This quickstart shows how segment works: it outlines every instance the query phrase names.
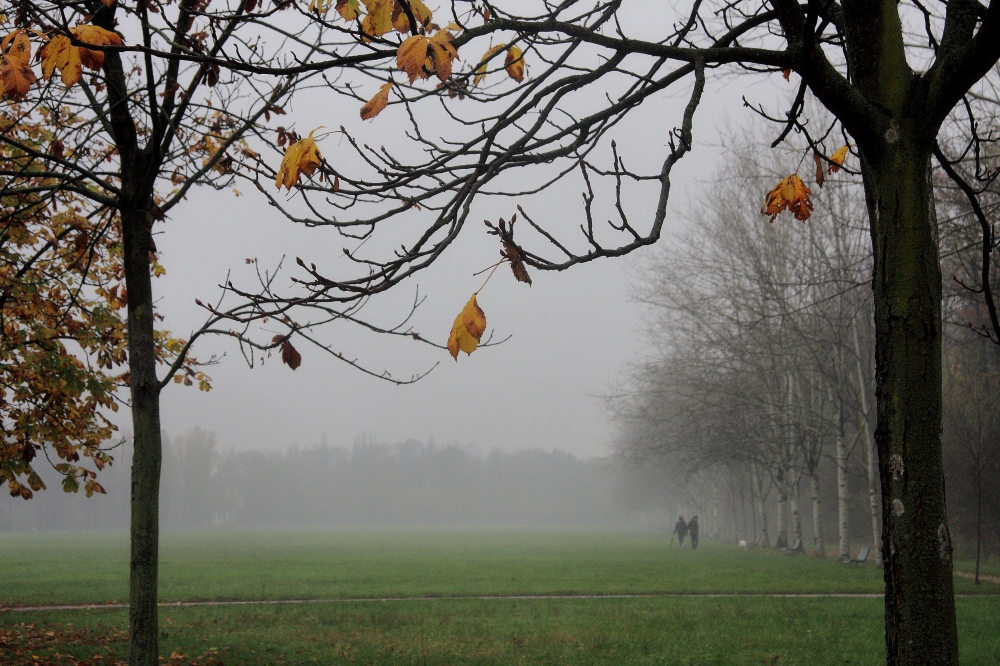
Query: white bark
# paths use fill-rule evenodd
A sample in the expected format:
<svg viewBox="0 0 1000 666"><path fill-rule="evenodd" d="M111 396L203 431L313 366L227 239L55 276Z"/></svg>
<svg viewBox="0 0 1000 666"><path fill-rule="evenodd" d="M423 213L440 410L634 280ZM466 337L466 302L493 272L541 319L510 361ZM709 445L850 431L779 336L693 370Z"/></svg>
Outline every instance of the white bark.
<svg viewBox="0 0 1000 666"><path fill-rule="evenodd" d="M838 496L838 517L839 551L838 555L840 559L850 559L849 536L849 497L847 477L848 470L847 447L844 440L843 415L841 411L836 442L836 453Z"/></svg>
<svg viewBox="0 0 1000 666"><path fill-rule="evenodd" d="M792 535L790 547L798 543L801 549L802 529L801 516L799 498L800 500L799 481L798 477L795 482L791 484L789 496L791 512L791 521Z"/></svg>
<svg viewBox="0 0 1000 666"><path fill-rule="evenodd" d="M815 554L820 557L825 557L825 541L823 535L821 516L821 505L820 484L818 472L814 472L810 477L810 481L812 493L813 517L814 544Z"/></svg>

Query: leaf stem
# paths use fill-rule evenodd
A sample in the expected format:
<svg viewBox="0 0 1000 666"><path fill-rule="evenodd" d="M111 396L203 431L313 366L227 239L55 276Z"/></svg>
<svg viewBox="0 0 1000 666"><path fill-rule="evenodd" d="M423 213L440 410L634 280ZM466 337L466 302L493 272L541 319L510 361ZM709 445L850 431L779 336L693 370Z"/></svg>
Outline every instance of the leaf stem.
<svg viewBox="0 0 1000 666"><path fill-rule="evenodd" d="M496 269L502 264L509 260L505 258L499 261L491 267L487 267L487 268L483 270L473 274L474 276L482 273L487 270L491 270L485 281L475 293L477 295L479 294L489 281Z"/></svg>

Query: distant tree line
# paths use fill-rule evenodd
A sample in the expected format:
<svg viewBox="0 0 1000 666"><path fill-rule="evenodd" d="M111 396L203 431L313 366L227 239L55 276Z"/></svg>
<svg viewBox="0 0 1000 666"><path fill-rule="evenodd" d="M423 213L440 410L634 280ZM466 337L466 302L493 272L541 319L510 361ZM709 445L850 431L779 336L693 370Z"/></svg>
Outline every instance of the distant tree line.
<svg viewBox="0 0 1000 666"><path fill-rule="evenodd" d="M815 210L807 223L780 218L771 224L759 213L762 193L783 174L797 171L801 152L780 160L749 135L729 142L727 163L691 213L687 230L677 244L662 247L636 267L635 299L647 307L649 354L632 368L610 401L619 426L618 451L633 464L633 474L647 480L637 488L660 488L659 503L701 514L705 533L775 547L801 546L818 554L827 554L827 537L837 534L839 556L845 557L870 544L878 561L883 516L879 493L882 480L907 473L893 457L880 470L875 445L875 351L871 237L866 224L865 194L858 178L827 175L824 188L811 184ZM942 178L936 192L939 247L945 276L944 441L949 521L957 557L1000 556L1000 349L989 340L989 316L982 302L980 230L964 195ZM991 184L980 198L993 220L1000 206ZM995 289L998 273L994 268L990 277Z"/></svg>
<svg viewBox="0 0 1000 666"><path fill-rule="evenodd" d="M481 456L470 447L413 440L391 445L360 436L351 449L320 445L309 448L291 447L281 451L220 451L214 433L197 428L173 439L165 438L160 508L162 524L168 528L302 526L589 526L637 523L637 510L621 500L623 478L621 462L605 458L584 460L558 450L492 451ZM115 450L115 463L104 477L107 495L87 498L56 493L43 493L30 502L0 498L0 530L98 528L127 528L129 450Z"/></svg>

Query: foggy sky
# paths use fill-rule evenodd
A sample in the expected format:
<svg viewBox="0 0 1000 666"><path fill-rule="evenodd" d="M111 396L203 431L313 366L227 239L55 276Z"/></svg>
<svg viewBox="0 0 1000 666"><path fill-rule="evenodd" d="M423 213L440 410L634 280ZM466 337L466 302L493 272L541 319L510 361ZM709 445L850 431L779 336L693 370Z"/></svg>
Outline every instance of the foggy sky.
<svg viewBox="0 0 1000 666"><path fill-rule="evenodd" d="M532 271L533 287L515 281L503 265L478 298L497 339L512 335L507 343L452 360L448 354L405 339L390 339L346 325L327 328L318 337L372 369L403 377L438 366L415 386L396 386L362 374L302 341L295 342L304 360L294 373L275 356L251 371L230 339L203 338L193 350L198 359L225 352L221 364L206 370L214 380L210 394L172 384L162 393L162 425L173 436L197 425L217 433L221 449L279 448L318 443L324 435L332 446L346 446L362 431L388 442L413 437L468 443L487 449L558 448L580 456L606 455L612 434L602 400L630 361L642 353L641 310L628 300L628 260L603 259L562 273ZM295 227L246 186L236 185L244 194L198 190L153 229L167 275L154 281L158 311L166 317L161 326L182 337L206 318L193 299L214 302L230 268L237 286L253 286L246 258L257 258L260 268L272 268L285 255L284 285L297 271L295 256L333 268L346 243L333 232ZM483 279L471 275L498 260L499 241L487 235L479 220L509 216L521 202L535 219L571 233L583 219L579 183L534 198L503 203L493 199L481 201L461 237L434 266L375 300L365 313L382 325L405 315L417 287L428 298L413 320L414 331L443 345L456 315ZM775 107L795 89L775 75L746 91L732 82L708 89L694 121L695 150L674 169L674 185L661 244L670 243L682 223L684 208L718 166L718 134L727 124L749 122L749 111L742 109L741 93ZM657 169L667 153L668 131L678 125L688 89L682 88L652 100L612 133L629 168ZM357 105L300 100L282 121L304 133L318 125L345 127L363 140L377 136L378 123L392 123L392 107L372 122L360 122ZM630 218L635 227L648 228L658 192L650 186L641 200L631 200ZM329 138L319 144L328 161L336 158L336 139Z"/></svg>

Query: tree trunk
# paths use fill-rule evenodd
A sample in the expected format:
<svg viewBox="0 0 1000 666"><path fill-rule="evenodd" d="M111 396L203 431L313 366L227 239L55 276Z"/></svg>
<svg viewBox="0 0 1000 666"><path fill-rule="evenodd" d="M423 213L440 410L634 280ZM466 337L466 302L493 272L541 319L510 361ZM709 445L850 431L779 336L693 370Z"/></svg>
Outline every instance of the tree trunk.
<svg viewBox="0 0 1000 666"><path fill-rule="evenodd" d="M883 567L881 544L880 513L880 507L875 460L875 444L872 434L867 395L868 387L864 379L864 375L861 359L861 352L856 319L853 323L853 330L854 344L856 353L858 386L860 401L861 417L859 425L863 432L866 455L869 503L872 533L872 550L875 556L875 565L878 569Z"/></svg>
<svg viewBox="0 0 1000 666"><path fill-rule="evenodd" d="M844 428L843 409L841 408L838 417L838 429L836 443L836 455L838 494L838 524L839 546L838 557L842 560L850 559L849 534L849 516L848 461L847 448L844 435Z"/></svg>
<svg viewBox="0 0 1000 666"><path fill-rule="evenodd" d="M814 544L815 554L819 557L825 557L825 541L823 535L821 516L821 505L820 484L818 471L813 471L810 477L810 482L812 494L813 518Z"/></svg>
<svg viewBox="0 0 1000 666"><path fill-rule="evenodd" d="M792 547L796 547L797 543L797 550L802 550L802 528L800 506L800 490L799 486L800 476L791 485L789 494L791 513L792 543Z"/></svg>
<svg viewBox="0 0 1000 666"><path fill-rule="evenodd" d="M978 585L981 584L980 577L981 542L982 516L982 473L981 468L982 428L980 427L980 433L977 445L975 460L977 483L976 518L976 556L974 584Z"/></svg>
<svg viewBox="0 0 1000 666"><path fill-rule="evenodd" d="M930 147L937 130L928 134L921 102L913 101L884 132L884 144L862 151L862 169L869 212L874 255L873 287L875 299L877 426L875 436L878 449L882 496L882 551L884 562L887 662L889 666L929 665L958 666L957 630L953 592L952 546L947 522L941 440L942 380L941 280L930 178Z"/></svg>
<svg viewBox="0 0 1000 666"><path fill-rule="evenodd" d="M159 409L159 390L155 365L153 302L149 264L149 230L146 210L122 209L122 218L128 306L129 358L134 448L131 481L131 548L129 620L130 632L130 666L156 666L158 662L158 620L157 616L159 485L162 449Z"/></svg>
<svg viewBox="0 0 1000 666"><path fill-rule="evenodd" d="M758 465L754 464L752 467L752 473L753 479L756 485L756 497L758 504L758 508L761 528L759 546L763 548L770 548L770 544L768 524L766 508L767 495L769 494L770 486L765 493L764 484L764 476L762 471Z"/></svg>
<svg viewBox="0 0 1000 666"><path fill-rule="evenodd" d="M786 521L788 497L787 493L784 487L779 487L778 496L778 506L777 535L775 546L777 548L788 548L788 543Z"/></svg>

